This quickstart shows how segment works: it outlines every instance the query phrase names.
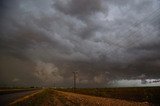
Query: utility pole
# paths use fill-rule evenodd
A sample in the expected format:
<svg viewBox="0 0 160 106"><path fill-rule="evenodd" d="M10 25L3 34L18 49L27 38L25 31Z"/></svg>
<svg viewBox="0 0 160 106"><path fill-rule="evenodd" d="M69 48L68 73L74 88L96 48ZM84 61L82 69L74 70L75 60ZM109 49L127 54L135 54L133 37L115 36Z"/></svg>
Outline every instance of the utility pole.
<svg viewBox="0 0 160 106"><path fill-rule="evenodd" d="M55 84L55 80L53 84L55 90L56 87Z"/></svg>
<svg viewBox="0 0 160 106"><path fill-rule="evenodd" d="M75 92L76 86L77 74L77 72L75 70L73 73L73 81L74 87L73 88Z"/></svg>

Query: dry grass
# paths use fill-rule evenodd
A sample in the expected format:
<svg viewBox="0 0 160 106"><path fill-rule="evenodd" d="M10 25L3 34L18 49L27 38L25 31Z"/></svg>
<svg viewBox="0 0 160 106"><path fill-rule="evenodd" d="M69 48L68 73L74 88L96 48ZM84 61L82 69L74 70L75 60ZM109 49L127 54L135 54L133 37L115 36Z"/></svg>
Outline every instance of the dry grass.
<svg viewBox="0 0 160 106"><path fill-rule="evenodd" d="M145 102L133 102L124 100L114 99L105 98L92 96L79 94L72 93L70 92L66 92L58 91L51 89L44 89L36 93L29 95L17 100L10 104L12 106L149 106L149 103Z"/></svg>
<svg viewBox="0 0 160 106"><path fill-rule="evenodd" d="M160 87L128 87L124 88L90 88L76 89L74 92L76 93L88 95L99 96L97 97L113 98L125 100L130 101L142 102L146 102L146 101L150 103L156 104L160 104ZM74 91L73 90L73 89L58 89L63 91L72 92Z"/></svg>
<svg viewBox="0 0 160 106"><path fill-rule="evenodd" d="M64 100L69 101L76 106L80 105L81 106L149 106L149 103L145 102L134 102L123 100L115 99L107 98L97 97L86 95L72 93L64 92L57 91L59 95L60 96L64 98ZM67 104L66 102L65 104Z"/></svg>
<svg viewBox="0 0 160 106"><path fill-rule="evenodd" d="M44 90L40 90L40 91L34 93L23 97L23 98L18 99L15 101L9 104L11 106L27 106L28 104L32 105L35 104L39 105L37 104L42 104L39 102L43 99L40 98L43 98L45 90L44 92Z"/></svg>

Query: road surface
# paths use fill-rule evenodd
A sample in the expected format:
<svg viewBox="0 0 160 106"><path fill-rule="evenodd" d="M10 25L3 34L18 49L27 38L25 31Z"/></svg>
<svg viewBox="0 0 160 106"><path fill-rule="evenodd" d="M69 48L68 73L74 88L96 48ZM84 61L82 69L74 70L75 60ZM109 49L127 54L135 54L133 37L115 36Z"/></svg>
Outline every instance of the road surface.
<svg viewBox="0 0 160 106"><path fill-rule="evenodd" d="M5 106L17 99L23 97L23 96L31 94L38 91L39 90L34 90L30 91L25 91L8 94L6 94L0 95L0 106Z"/></svg>

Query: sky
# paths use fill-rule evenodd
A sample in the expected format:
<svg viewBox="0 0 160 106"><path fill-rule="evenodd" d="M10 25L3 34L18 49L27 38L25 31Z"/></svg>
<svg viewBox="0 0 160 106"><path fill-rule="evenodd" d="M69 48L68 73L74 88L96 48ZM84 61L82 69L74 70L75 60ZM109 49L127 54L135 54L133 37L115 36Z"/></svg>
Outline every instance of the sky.
<svg viewBox="0 0 160 106"><path fill-rule="evenodd" d="M150 86L151 84L138 83L145 79L152 80L160 80L160 0L1 0L0 3L0 68L0 86L52 86L54 85L64 87L73 87L73 72L77 72L77 86L82 87L97 87L120 86L139 86L143 85ZM160 82L152 85L160 86Z"/></svg>

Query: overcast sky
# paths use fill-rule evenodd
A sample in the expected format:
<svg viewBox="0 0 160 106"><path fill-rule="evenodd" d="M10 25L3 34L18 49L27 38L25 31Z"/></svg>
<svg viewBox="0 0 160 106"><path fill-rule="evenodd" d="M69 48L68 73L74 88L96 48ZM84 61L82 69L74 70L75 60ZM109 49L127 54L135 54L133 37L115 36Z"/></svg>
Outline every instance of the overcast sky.
<svg viewBox="0 0 160 106"><path fill-rule="evenodd" d="M0 3L0 67L0 85L3 86L13 85L24 86L52 86L55 82L57 86L71 87L73 84L73 70L78 72L77 78L78 86L83 87L103 87L112 85L111 82L120 81L132 80L149 79L160 79L160 0L1 0ZM129 86L130 83L125 82Z"/></svg>

